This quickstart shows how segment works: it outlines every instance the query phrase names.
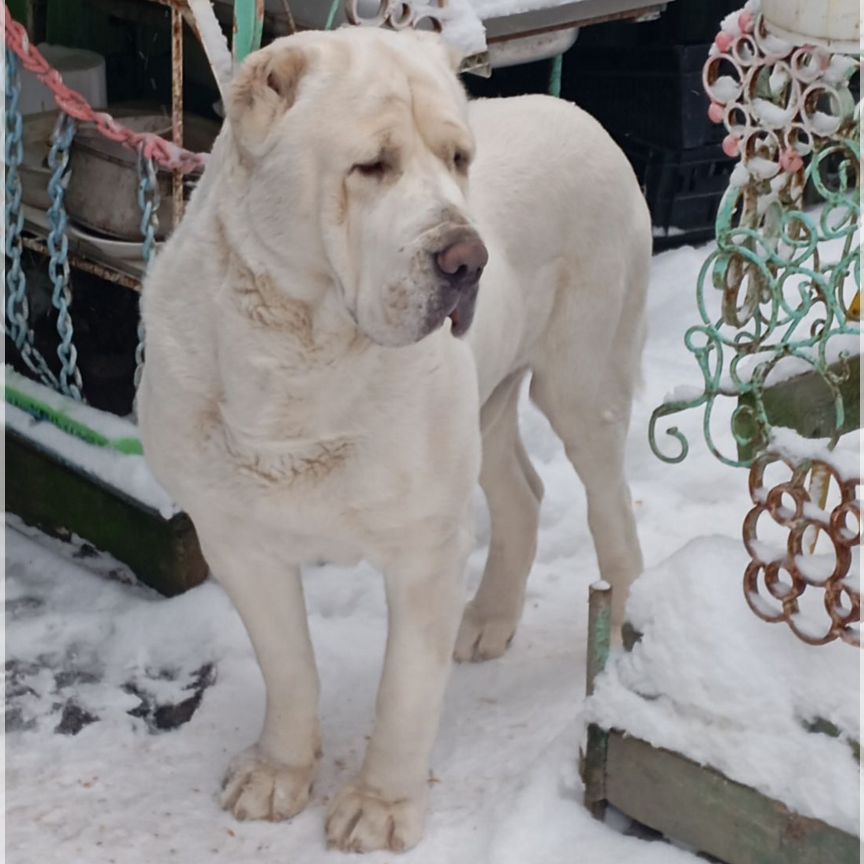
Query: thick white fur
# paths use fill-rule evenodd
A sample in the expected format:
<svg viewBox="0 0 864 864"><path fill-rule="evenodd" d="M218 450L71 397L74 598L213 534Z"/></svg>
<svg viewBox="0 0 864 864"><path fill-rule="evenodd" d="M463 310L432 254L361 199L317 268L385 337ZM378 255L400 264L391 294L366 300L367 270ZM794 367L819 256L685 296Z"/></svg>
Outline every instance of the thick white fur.
<svg viewBox="0 0 864 864"><path fill-rule="evenodd" d="M641 559L623 468L623 449L643 338L643 308L650 249L649 219L637 183L624 157L595 121L573 106L540 95L467 104L443 47L433 38L357 28L282 38L251 57L238 77L227 122L181 226L163 249L143 289L148 355L137 404L146 454L158 478L193 519L210 568L235 602L251 637L267 686L266 720L258 741L231 764L222 800L239 818L290 818L307 803L320 753L317 676L306 620L299 568L307 562L370 560L385 576L390 626L373 733L359 775L329 804L327 842L345 850L408 849L420 839L424 819L429 757L454 648L457 659L485 659L503 654L521 614L525 582L533 560L542 487L519 440L516 411L520 381L529 373L532 397L554 427L587 491L591 529L602 574L614 587L616 623ZM466 230L479 232L489 251L474 324L464 340L435 318L435 251ZM493 519L491 549L482 584L462 617L463 569L472 543L471 498L479 476ZM377 176L356 169L383 157L388 167ZM468 174L456 163L477 152Z"/></svg>

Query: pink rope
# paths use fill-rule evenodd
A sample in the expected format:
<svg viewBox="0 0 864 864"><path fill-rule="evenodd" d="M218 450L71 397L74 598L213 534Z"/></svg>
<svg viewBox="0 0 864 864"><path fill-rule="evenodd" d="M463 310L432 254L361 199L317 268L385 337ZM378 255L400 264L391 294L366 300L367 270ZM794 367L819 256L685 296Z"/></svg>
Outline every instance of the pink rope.
<svg viewBox="0 0 864 864"><path fill-rule="evenodd" d="M188 151L151 132L137 132L123 126L107 113L94 110L82 95L66 86L59 72L51 66L35 46L30 43L25 28L13 19L7 4L5 4L6 45L18 56L23 67L34 74L50 89L59 108L79 121L93 123L102 136L137 151L141 150L144 156L153 160L165 168L186 173L202 169L206 162L207 154Z"/></svg>

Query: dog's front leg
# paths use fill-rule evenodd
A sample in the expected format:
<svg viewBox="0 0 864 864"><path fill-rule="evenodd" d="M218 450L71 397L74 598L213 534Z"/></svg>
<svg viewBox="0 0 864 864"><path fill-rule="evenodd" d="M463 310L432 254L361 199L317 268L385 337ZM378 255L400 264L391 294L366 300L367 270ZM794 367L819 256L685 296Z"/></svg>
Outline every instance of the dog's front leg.
<svg viewBox="0 0 864 864"><path fill-rule="evenodd" d="M286 820L300 812L308 802L320 759L320 735L318 717L319 684L309 629L299 567L286 567L252 543L231 542L231 531L214 531L198 525L203 550L216 578L223 586L240 614L256 653L266 688L266 713L259 741L233 758L226 775L221 799L223 806L240 819Z"/></svg>
<svg viewBox="0 0 864 864"><path fill-rule="evenodd" d="M452 653L464 598L463 572L470 544L469 532L462 530L435 548L416 548L383 568L388 606L388 636L382 677L378 693L376 722L359 777L339 792L331 804L327 822L328 844L343 850L362 852L385 848L395 851L407 850L420 840L424 824L428 786L429 756L437 731L441 705L452 662Z"/></svg>

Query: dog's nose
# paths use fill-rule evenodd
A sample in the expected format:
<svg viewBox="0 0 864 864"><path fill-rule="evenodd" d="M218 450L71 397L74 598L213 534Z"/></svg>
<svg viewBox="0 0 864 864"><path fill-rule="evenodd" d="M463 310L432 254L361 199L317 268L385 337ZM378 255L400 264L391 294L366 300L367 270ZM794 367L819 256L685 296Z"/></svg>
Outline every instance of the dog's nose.
<svg viewBox="0 0 864 864"><path fill-rule="evenodd" d="M452 284L457 287L466 286L477 283L488 260L488 253L486 247L479 239L459 241L447 247L435 255L435 262L440 273Z"/></svg>

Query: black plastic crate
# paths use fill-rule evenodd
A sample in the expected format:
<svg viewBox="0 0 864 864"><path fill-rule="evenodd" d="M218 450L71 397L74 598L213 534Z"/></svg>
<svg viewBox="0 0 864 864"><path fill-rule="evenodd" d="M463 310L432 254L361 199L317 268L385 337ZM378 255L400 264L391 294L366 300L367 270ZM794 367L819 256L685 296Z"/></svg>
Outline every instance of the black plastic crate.
<svg viewBox="0 0 864 864"><path fill-rule="evenodd" d="M720 141L724 134L723 127L712 123L706 115L710 102L702 87L702 68L707 58L710 44L676 45L630 49L595 48L582 46L577 43L565 59L562 96L578 104L594 116L616 137L627 136L667 147L692 148Z"/></svg>
<svg viewBox="0 0 864 864"><path fill-rule="evenodd" d="M689 44L711 42L719 31L721 22L726 15L744 7L744 0L674 0L656 21L645 23L642 38L658 42L671 42Z"/></svg>
<svg viewBox="0 0 864 864"><path fill-rule="evenodd" d="M548 93L553 63L549 60L541 60L512 66L493 69L490 78L484 78L471 74L463 74L462 81L471 98L489 98L508 97L531 93Z"/></svg>
<svg viewBox="0 0 864 864"><path fill-rule="evenodd" d="M716 214L736 161L726 156L719 145L683 150L658 147L645 142L631 140L620 142L633 167L649 207L655 232L655 249L697 240L710 239L714 233Z"/></svg>

